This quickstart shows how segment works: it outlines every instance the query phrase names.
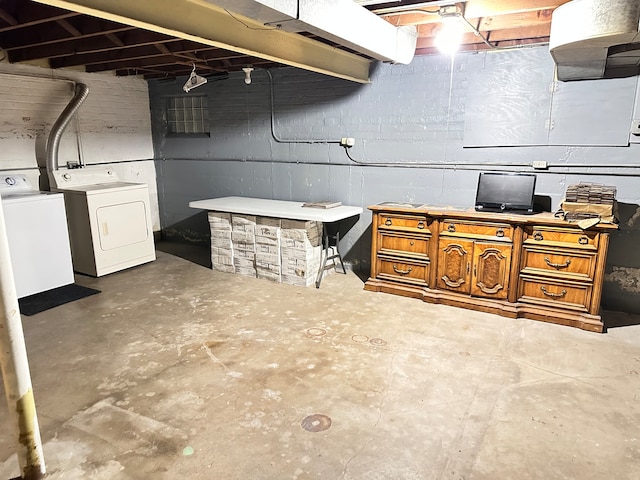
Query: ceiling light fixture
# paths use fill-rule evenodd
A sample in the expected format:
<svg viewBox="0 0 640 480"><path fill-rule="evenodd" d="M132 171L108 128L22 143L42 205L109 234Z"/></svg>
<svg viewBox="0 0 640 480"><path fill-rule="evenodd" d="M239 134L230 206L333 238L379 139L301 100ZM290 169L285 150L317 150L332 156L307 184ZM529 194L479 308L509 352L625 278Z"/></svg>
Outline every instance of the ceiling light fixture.
<svg viewBox="0 0 640 480"><path fill-rule="evenodd" d="M244 72L245 76L244 81L247 85L251 84L251 73L254 69L253 67L249 66L241 68Z"/></svg>
<svg viewBox="0 0 640 480"><path fill-rule="evenodd" d="M442 24L440 30L434 40L435 46L443 53L453 55L459 49L465 29L464 19L462 10L458 4L441 6L438 11Z"/></svg>
<svg viewBox="0 0 640 480"><path fill-rule="evenodd" d="M184 85L183 89L187 94L192 89L198 87L207 83L207 79L203 77L196 74L195 72L196 68L194 63L193 65L193 69L188 79Z"/></svg>

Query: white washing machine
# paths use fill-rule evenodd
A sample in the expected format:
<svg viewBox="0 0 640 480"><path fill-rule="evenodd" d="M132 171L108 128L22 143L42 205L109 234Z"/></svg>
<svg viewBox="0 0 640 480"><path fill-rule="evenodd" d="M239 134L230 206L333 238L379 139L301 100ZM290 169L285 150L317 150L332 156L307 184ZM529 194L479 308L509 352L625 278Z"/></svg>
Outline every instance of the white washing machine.
<svg viewBox="0 0 640 480"><path fill-rule="evenodd" d="M35 191L25 175L0 175L0 190L15 284L18 298L24 297L70 284L74 282L72 263L63 194L57 193Z"/></svg>
<svg viewBox="0 0 640 480"><path fill-rule="evenodd" d="M121 182L112 170L99 167L89 167L78 169L57 170L49 174L52 190L64 193L74 270L78 272L98 277L155 260L156 256L153 235L148 187L146 184Z"/></svg>

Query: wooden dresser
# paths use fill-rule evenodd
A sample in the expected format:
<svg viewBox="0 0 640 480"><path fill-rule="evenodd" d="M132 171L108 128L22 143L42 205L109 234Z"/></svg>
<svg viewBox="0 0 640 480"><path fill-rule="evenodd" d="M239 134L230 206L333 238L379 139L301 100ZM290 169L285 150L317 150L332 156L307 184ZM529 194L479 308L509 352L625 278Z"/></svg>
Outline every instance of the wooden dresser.
<svg viewBox="0 0 640 480"><path fill-rule="evenodd" d="M480 213L473 210L455 210L422 205L384 203L368 207L373 212L372 227L371 274L364 289L418 298L427 302L444 304L498 314L513 318L522 317L571 326L602 333L603 325L599 314L602 286L610 231L617 229L615 225L603 224L584 230L549 213L526 215L495 213Z"/></svg>

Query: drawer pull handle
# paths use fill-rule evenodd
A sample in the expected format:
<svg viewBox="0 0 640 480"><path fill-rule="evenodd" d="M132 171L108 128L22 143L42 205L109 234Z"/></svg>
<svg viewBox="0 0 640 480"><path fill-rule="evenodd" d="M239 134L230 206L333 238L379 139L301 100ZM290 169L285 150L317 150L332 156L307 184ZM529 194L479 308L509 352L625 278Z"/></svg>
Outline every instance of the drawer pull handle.
<svg viewBox="0 0 640 480"><path fill-rule="evenodd" d="M547 264L548 265L553 268L560 269L568 267L571 263L571 259L567 259L565 263L561 264L557 263L552 263L549 259L548 257L544 257L544 259Z"/></svg>
<svg viewBox="0 0 640 480"><path fill-rule="evenodd" d="M588 237L583 235L584 236L579 237L578 242L579 244L584 245L588 244L589 240L589 238Z"/></svg>
<svg viewBox="0 0 640 480"><path fill-rule="evenodd" d="M392 224L392 222L390 218L387 218L385 221L385 225L387 226L391 226Z"/></svg>
<svg viewBox="0 0 640 480"><path fill-rule="evenodd" d="M393 269L395 273L403 275L406 275L412 272L412 267L409 267L408 270L402 270L397 268L396 265L393 265Z"/></svg>
<svg viewBox="0 0 640 480"><path fill-rule="evenodd" d="M499 237L504 237L505 233L503 229L501 228L499 228L496 232L496 236Z"/></svg>
<svg viewBox="0 0 640 480"><path fill-rule="evenodd" d="M548 292L544 286L541 286L540 288L544 295L554 298L561 298L567 295L567 290L563 289L560 293L556 293Z"/></svg>
<svg viewBox="0 0 640 480"><path fill-rule="evenodd" d="M456 230L455 224L449 224L447 228L447 231L450 232L455 232Z"/></svg>
<svg viewBox="0 0 640 480"><path fill-rule="evenodd" d="M417 227L419 229L424 229L425 227L425 222L421 220L421 221L418 222Z"/></svg>
<svg viewBox="0 0 640 480"><path fill-rule="evenodd" d="M534 240L539 241L545 240L541 232L539 231L535 231L533 236Z"/></svg>
<svg viewBox="0 0 640 480"><path fill-rule="evenodd" d="M410 241L410 246L414 246L415 245L414 241Z"/></svg>

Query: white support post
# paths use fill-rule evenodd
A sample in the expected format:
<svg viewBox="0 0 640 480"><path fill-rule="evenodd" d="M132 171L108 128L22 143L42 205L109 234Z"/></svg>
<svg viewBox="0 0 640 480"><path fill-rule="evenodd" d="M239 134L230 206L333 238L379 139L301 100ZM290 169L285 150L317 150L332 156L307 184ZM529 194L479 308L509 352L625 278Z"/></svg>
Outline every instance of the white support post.
<svg viewBox="0 0 640 480"><path fill-rule="evenodd" d="M1 200L0 203L0 364L10 417L18 445L18 459L23 480L35 480L43 478L46 472L42 444L37 417L24 336L10 257L4 214Z"/></svg>

